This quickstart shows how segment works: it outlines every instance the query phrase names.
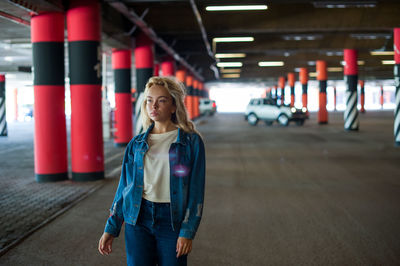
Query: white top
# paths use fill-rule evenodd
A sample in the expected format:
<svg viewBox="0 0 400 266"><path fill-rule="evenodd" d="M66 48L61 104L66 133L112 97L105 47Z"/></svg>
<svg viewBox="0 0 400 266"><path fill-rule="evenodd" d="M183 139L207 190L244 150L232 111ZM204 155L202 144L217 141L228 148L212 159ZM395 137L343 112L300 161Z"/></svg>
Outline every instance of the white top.
<svg viewBox="0 0 400 266"><path fill-rule="evenodd" d="M178 129L164 133L158 134L149 134L148 139L149 149L144 157L144 183L143 198L153 202L164 202L162 203L170 202L170 175L169 154L169 150L172 143L176 141L178 133Z"/></svg>

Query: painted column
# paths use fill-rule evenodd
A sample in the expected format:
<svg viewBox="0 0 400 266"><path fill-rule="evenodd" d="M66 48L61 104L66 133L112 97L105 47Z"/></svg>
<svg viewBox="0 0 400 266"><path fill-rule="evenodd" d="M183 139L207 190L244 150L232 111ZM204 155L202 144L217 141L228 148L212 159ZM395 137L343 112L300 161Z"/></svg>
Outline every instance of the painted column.
<svg viewBox="0 0 400 266"><path fill-rule="evenodd" d="M290 93L291 99L290 106L293 107L295 103L295 74L293 73L288 73L288 84L290 87Z"/></svg>
<svg viewBox="0 0 400 266"><path fill-rule="evenodd" d="M302 86L302 107L303 107L307 108L307 112L308 114L308 72L307 68L300 68L299 77L300 82Z"/></svg>
<svg viewBox="0 0 400 266"><path fill-rule="evenodd" d="M381 109L383 109L384 101L384 92L383 85L381 85L380 88L380 101Z"/></svg>
<svg viewBox="0 0 400 266"><path fill-rule="evenodd" d="M5 81L5 75L0 75L0 136L7 136L8 134L7 130L6 113L6 100Z"/></svg>
<svg viewBox="0 0 400 266"><path fill-rule="evenodd" d="M154 60L153 43L145 34L140 32L136 39L136 46L134 50L135 59L136 75L136 90L137 94L135 108L135 136L143 132L143 126L141 116L141 105L144 99L144 93L145 86L150 77L152 77L153 73Z"/></svg>
<svg viewBox="0 0 400 266"><path fill-rule="evenodd" d="M285 77L279 77L278 84L279 87L281 92L280 100L280 104L281 106L284 105L285 99Z"/></svg>
<svg viewBox="0 0 400 266"><path fill-rule="evenodd" d="M132 115L131 92L131 50L126 49L122 50L113 49L112 56L112 67L114 71L115 93L115 127L116 129L114 142L115 146L123 147L127 145L131 139L133 134L132 127Z"/></svg>
<svg viewBox="0 0 400 266"><path fill-rule="evenodd" d="M169 57L166 57L164 61L161 64L161 68L162 76L174 76L175 74L175 64L173 58Z"/></svg>
<svg viewBox="0 0 400 266"><path fill-rule="evenodd" d="M337 110L336 105L337 107L337 97L336 86L333 87L334 101L334 110L336 111Z"/></svg>
<svg viewBox="0 0 400 266"><path fill-rule="evenodd" d="M78 181L92 181L104 178L104 151L103 153L101 90L102 79L101 74L102 69L101 64L102 54L100 42L101 38L100 26L101 16L100 3L95 0L74 0L69 2L69 8L67 11L67 23L69 47L69 64L71 99L71 148L72 170L72 179Z"/></svg>
<svg viewBox="0 0 400 266"><path fill-rule="evenodd" d="M354 49L344 49L344 59L345 63L344 67L345 83L347 84L346 97L346 109L344 113L344 129L350 131L356 131L359 129L359 125L357 105L357 86L358 76L357 55L357 51Z"/></svg>
<svg viewBox="0 0 400 266"><path fill-rule="evenodd" d="M319 80L319 104L318 119L318 123L321 124L327 124L328 122L328 114L326 106L327 104L326 87L327 89L327 68L326 61L321 60L317 60L316 64L317 72L317 80Z"/></svg>
<svg viewBox="0 0 400 266"><path fill-rule="evenodd" d="M154 63L154 71L153 76L160 76L160 64L158 63Z"/></svg>
<svg viewBox="0 0 400 266"><path fill-rule="evenodd" d="M400 28L395 28L394 31L394 49L395 53L394 57L395 61L394 72L394 77L396 89L395 94L395 109L394 114L395 118L394 123L394 130L395 144L396 146L400 146Z"/></svg>
<svg viewBox="0 0 400 266"><path fill-rule="evenodd" d="M184 85L185 89L185 94L187 95L186 78L186 71L183 69L178 69L176 72L175 76L177 80L181 82ZM184 103L187 110L187 96L185 96Z"/></svg>
<svg viewBox="0 0 400 266"><path fill-rule="evenodd" d="M193 76L190 74L189 73L186 77L187 94L186 99L186 107L189 115L189 119L193 119L193 103L192 99L193 89Z"/></svg>
<svg viewBox="0 0 400 266"><path fill-rule="evenodd" d="M361 106L360 111L361 113L365 113L365 107L364 109L365 101L365 90L364 85L365 85L363 80L361 80L359 81L360 91L360 104Z"/></svg>
<svg viewBox="0 0 400 266"><path fill-rule="evenodd" d="M274 85L273 87L273 91L274 91L272 95L272 98L276 100L277 102L278 98L278 85Z"/></svg>
<svg viewBox="0 0 400 266"><path fill-rule="evenodd" d="M196 119L198 116L198 80L194 78L193 83L192 98L192 102L193 106L192 107L193 119Z"/></svg>
<svg viewBox="0 0 400 266"><path fill-rule="evenodd" d="M34 109L34 149L35 177L37 182L48 182L59 181L68 179L67 138L65 111L65 90L64 83L65 79L64 60L64 13L53 12L55 13L44 13L31 17L31 34L33 61Z"/></svg>

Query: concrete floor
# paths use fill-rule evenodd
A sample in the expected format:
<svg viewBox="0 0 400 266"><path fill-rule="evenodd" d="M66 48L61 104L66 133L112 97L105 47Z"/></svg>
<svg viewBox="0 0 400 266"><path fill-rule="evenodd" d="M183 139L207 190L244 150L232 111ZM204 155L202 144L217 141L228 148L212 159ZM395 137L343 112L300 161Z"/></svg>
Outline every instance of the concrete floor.
<svg viewBox="0 0 400 266"><path fill-rule="evenodd" d="M360 115L360 132L344 132L343 127L343 113L330 113L328 125L318 126L314 113L303 127L291 126L284 128L275 125L268 127L261 123L256 127L247 126L242 114L220 114L202 121L198 127L205 139L207 156L206 202L202 221L189 260L189 265L400 265L400 148L393 147L393 112L371 112ZM55 220L32 235L0 258L0 265L125 265L123 233L114 243L114 252L105 258L97 252L97 243L104 226L117 184L117 177L104 180L104 186Z"/></svg>

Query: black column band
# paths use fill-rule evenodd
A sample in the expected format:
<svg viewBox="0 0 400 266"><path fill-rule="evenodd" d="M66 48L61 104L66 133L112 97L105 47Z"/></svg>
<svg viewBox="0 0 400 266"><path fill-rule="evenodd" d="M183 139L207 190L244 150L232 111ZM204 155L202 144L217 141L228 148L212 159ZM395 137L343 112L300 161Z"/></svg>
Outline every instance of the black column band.
<svg viewBox="0 0 400 266"><path fill-rule="evenodd" d="M65 76L64 67L64 43L60 42L38 42L32 44L34 78L33 85L64 85Z"/></svg>
<svg viewBox="0 0 400 266"><path fill-rule="evenodd" d="M114 69L115 92L116 93L130 93L131 89L131 70L130 68L128 69Z"/></svg>
<svg viewBox="0 0 400 266"><path fill-rule="evenodd" d="M148 82L149 78L153 76L153 68L136 68L136 89L137 93L140 93L144 91L146 83Z"/></svg>
<svg viewBox="0 0 400 266"><path fill-rule="evenodd" d="M308 84L302 84L302 92L303 94L307 94L308 86Z"/></svg>
<svg viewBox="0 0 400 266"><path fill-rule="evenodd" d="M92 85L100 85L102 80L101 73L101 49L99 41L76 41L72 42L69 42L69 55L70 59L69 64L70 85L81 85L85 84Z"/></svg>
<svg viewBox="0 0 400 266"><path fill-rule="evenodd" d="M319 83L319 87L320 93L326 93L327 83L327 81L325 80L320 80Z"/></svg>
<svg viewBox="0 0 400 266"><path fill-rule="evenodd" d="M357 91L358 75L346 75L345 77L345 81L347 85L347 90L350 91Z"/></svg>
<svg viewBox="0 0 400 266"><path fill-rule="evenodd" d="M0 98L5 98L5 83L6 82L2 81L0 83Z"/></svg>

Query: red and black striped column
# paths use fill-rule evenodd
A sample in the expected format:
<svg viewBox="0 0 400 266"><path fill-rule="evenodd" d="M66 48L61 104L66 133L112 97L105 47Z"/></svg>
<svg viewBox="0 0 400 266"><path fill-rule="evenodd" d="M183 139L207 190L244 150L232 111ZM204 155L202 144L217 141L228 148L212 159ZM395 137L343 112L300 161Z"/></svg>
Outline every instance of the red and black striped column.
<svg viewBox="0 0 400 266"><path fill-rule="evenodd" d="M357 56L357 51L354 49L344 49L344 59L345 63L344 68L345 82L347 86L346 95L346 109L344 113L344 118L345 122L344 125L344 129L350 131L357 131L359 128L358 112L357 105L358 100L357 93L358 75Z"/></svg>
<svg viewBox="0 0 400 266"><path fill-rule="evenodd" d="M167 57L162 61L161 66L161 71L163 76L174 76L175 74L175 63L172 57Z"/></svg>
<svg viewBox="0 0 400 266"><path fill-rule="evenodd" d="M361 113L365 113L365 84L363 80L359 80L360 92L360 111Z"/></svg>
<svg viewBox="0 0 400 266"><path fill-rule="evenodd" d="M286 83L285 77L281 76L278 81L278 85L280 89L280 104L281 106L284 105L285 101L285 81Z"/></svg>
<svg viewBox="0 0 400 266"><path fill-rule="evenodd" d="M394 58L395 62L394 71L394 77L396 90L395 93L395 102L394 117L395 115L394 124L394 132L395 144L396 146L400 146L400 28L395 28L394 31L394 52L395 50Z"/></svg>
<svg viewBox="0 0 400 266"><path fill-rule="evenodd" d="M337 107L337 97L336 86L333 86L333 93L334 97L333 102L334 100L334 110L336 111L337 110L336 105Z"/></svg>
<svg viewBox="0 0 400 266"><path fill-rule="evenodd" d="M308 109L308 72L307 68L300 68L299 77L300 82L302 86L302 107L304 107ZM308 111L306 112L308 113Z"/></svg>
<svg viewBox="0 0 400 266"><path fill-rule="evenodd" d="M193 77L190 73L186 75L186 85L187 89L186 102L186 107L189 115L189 119L193 119L194 115L193 114L193 99L192 101L193 95L192 97L193 91Z"/></svg>
<svg viewBox="0 0 400 266"><path fill-rule="evenodd" d="M271 97L277 101L278 99L278 85L274 85L273 88L273 93L271 93Z"/></svg>
<svg viewBox="0 0 400 266"><path fill-rule="evenodd" d="M290 92L291 100L290 105L292 108L295 104L295 74L291 72L292 73L288 73L288 84L290 88Z"/></svg>
<svg viewBox="0 0 400 266"><path fill-rule="evenodd" d="M136 45L134 50L136 73L136 82L137 100L135 106L135 136L143 132L143 126L141 116L141 105L144 99L144 91L146 83L153 74L154 58L154 45L152 41L148 36L141 32L136 38Z"/></svg>
<svg viewBox="0 0 400 266"><path fill-rule="evenodd" d="M101 27L100 23L101 19L100 4L97 0L74 0L69 2L69 7L67 11L67 23L69 47L69 65L71 97L71 144L72 176L73 180L80 181L91 181L104 178L104 154L103 152L101 90L102 79L101 66L102 53L100 44L101 36L100 31Z"/></svg>
<svg viewBox="0 0 400 266"><path fill-rule="evenodd" d="M0 75L0 136L7 136L8 134L7 130L6 113L6 101L5 82L5 75L1 74Z"/></svg>
<svg viewBox="0 0 400 266"><path fill-rule="evenodd" d="M116 129L114 142L115 146L122 147L127 145L131 139L133 134L132 127L132 115L131 92L131 50L125 49L123 50L113 49L112 54L112 67L114 71L115 93L115 127Z"/></svg>
<svg viewBox="0 0 400 266"><path fill-rule="evenodd" d="M198 87L199 81L196 79L194 79L193 82L192 98L193 110L193 119L196 119L199 115L199 111L198 104L199 106L198 93Z"/></svg>
<svg viewBox="0 0 400 266"><path fill-rule="evenodd" d="M37 182L48 182L59 181L68 179L67 138L65 111L65 90L64 83L65 79L64 60L64 13L53 12L55 13L44 13L31 17L31 35L33 59L34 111L34 147L35 177Z"/></svg>
<svg viewBox="0 0 400 266"><path fill-rule="evenodd" d="M160 74L160 64L158 63L154 63L154 71L153 76L159 76Z"/></svg>
<svg viewBox="0 0 400 266"><path fill-rule="evenodd" d="M381 85L380 88L380 101L381 109L383 109L384 103L384 92L383 85Z"/></svg>
<svg viewBox="0 0 400 266"><path fill-rule="evenodd" d="M316 64L317 74L317 79L319 82L319 104L318 119L318 123L321 124L327 124L328 122L328 114L326 106L327 104L327 97L326 93L327 85L327 68L326 61L321 60L317 60Z"/></svg>

